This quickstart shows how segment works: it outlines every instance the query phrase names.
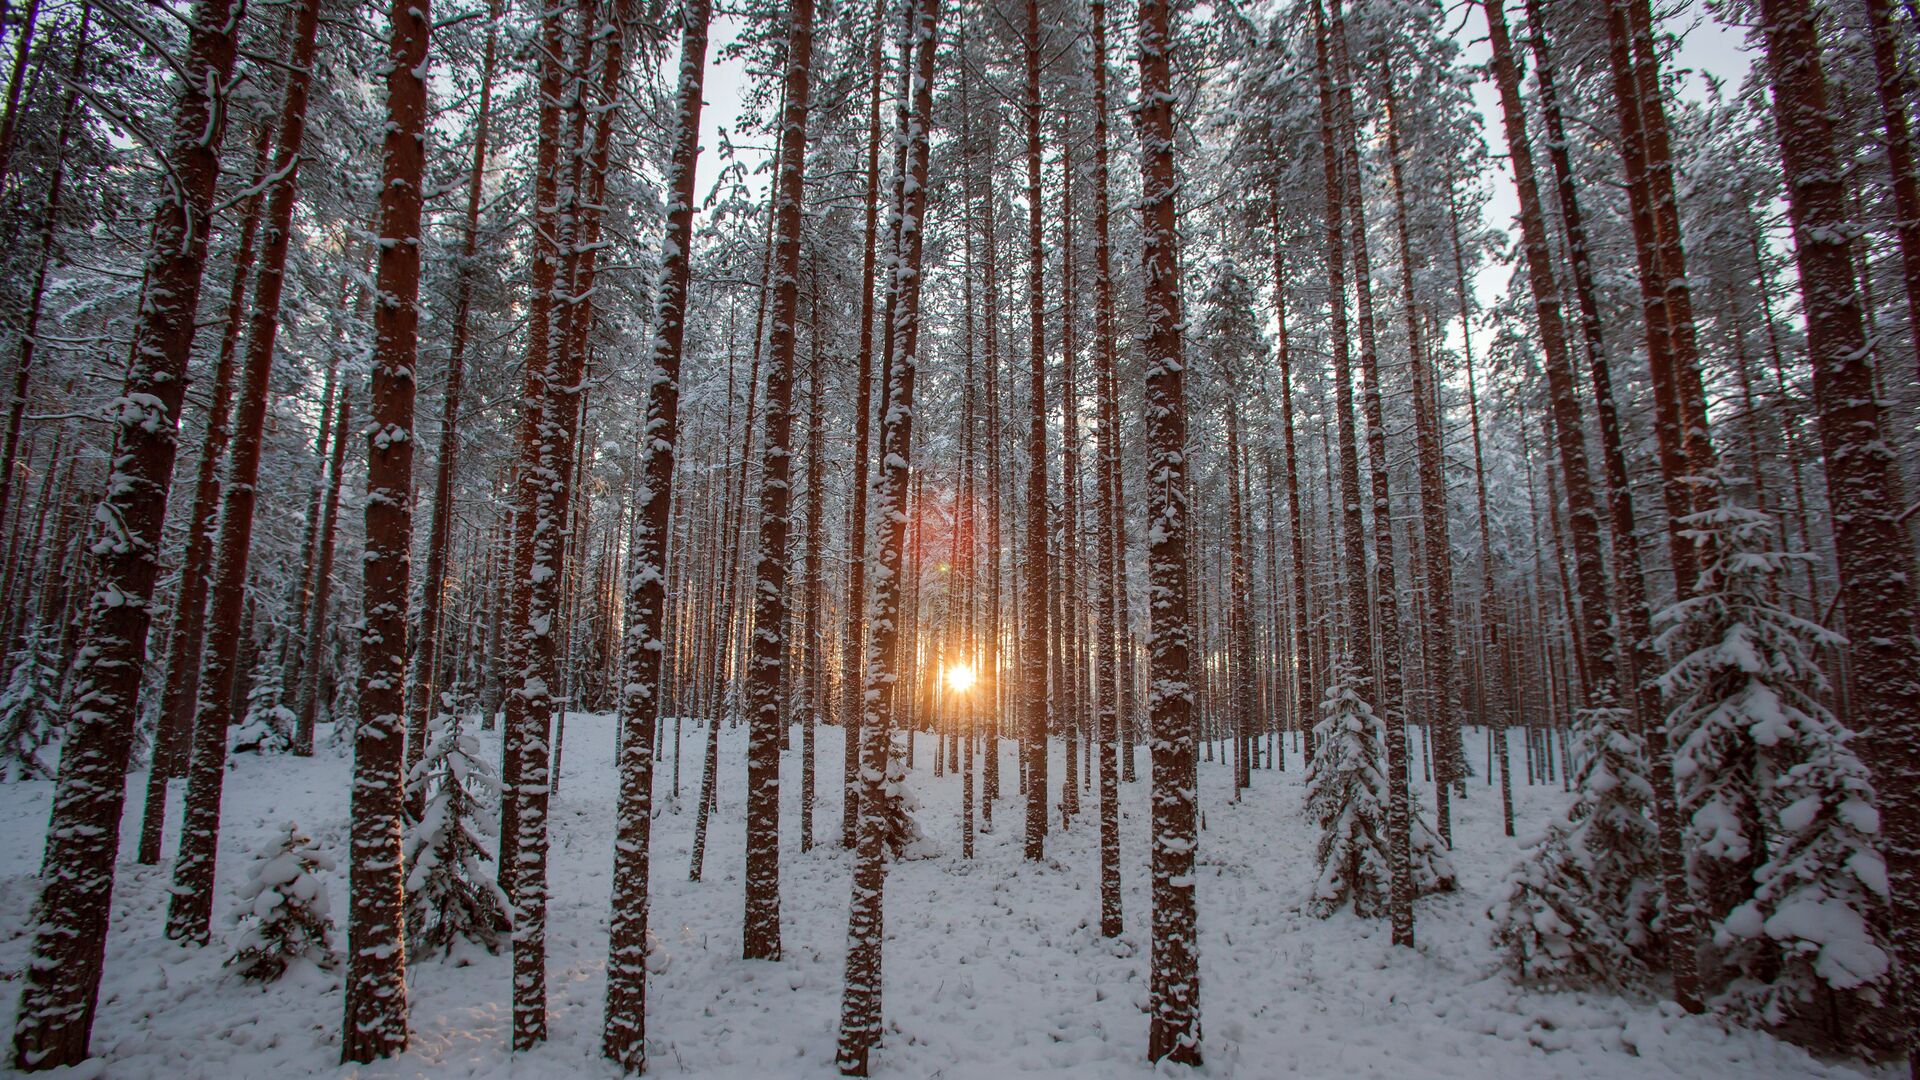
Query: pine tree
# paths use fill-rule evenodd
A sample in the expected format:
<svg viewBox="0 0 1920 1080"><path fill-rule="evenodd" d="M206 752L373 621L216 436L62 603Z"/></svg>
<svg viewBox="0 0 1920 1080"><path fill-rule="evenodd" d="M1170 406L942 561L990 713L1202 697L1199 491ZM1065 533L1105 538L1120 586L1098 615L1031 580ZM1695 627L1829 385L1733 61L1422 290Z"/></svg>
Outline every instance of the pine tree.
<svg viewBox="0 0 1920 1080"><path fill-rule="evenodd" d="M290 821L281 830L278 843L256 860L238 894L240 902L230 918L246 927L233 956L226 962L251 982L273 982L303 960L326 970L335 967L339 958L329 939L333 929L327 885L321 874L335 870L335 863Z"/></svg>
<svg viewBox="0 0 1920 1080"><path fill-rule="evenodd" d="M55 671L49 662L43 637L37 627L29 629L10 659L7 682L0 694L0 775L8 782L48 778L53 775L39 753L55 736L59 722Z"/></svg>
<svg viewBox="0 0 1920 1080"><path fill-rule="evenodd" d="M1382 723L1359 693L1359 673L1344 653L1337 662L1322 707L1323 717L1316 725L1314 755L1309 764L1306 785L1306 815L1322 832L1315 854L1319 874L1308 909L1324 918L1351 902L1357 915L1374 918L1388 914L1390 887L1386 832L1386 781L1383 768L1385 731Z"/></svg>
<svg viewBox="0 0 1920 1080"><path fill-rule="evenodd" d="M1824 1024L1869 1016L1889 987L1891 962L1879 926L1889 887L1886 864L1878 851L1879 817L1867 769L1849 746L1851 735L1819 700L1826 687L1814 650L1840 643L1838 636L1783 609L1776 602L1779 578L1806 555L1775 550L1778 535L1772 517L1737 504L1723 488L1718 507L1688 516L1686 530L1714 559L1700 572L1698 593L1659 613L1664 647L1681 641L1689 646L1662 681L1671 701L1681 805L1692 821L1694 870L1710 897L1729 906L1710 909L1722 992L1715 1004L1729 1013L1777 1027L1799 1019Z"/></svg>
<svg viewBox="0 0 1920 1080"><path fill-rule="evenodd" d="M1357 915L1373 918L1391 915L1391 879L1387 814L1389 791L1386 772L1386 726L1360 692L1364 684L1357 666L1343 653L1335 664L1315 733L1315 753L1308 766L1306 812L1321 834L1314 853L1319 874L1307 910L1325 918L1351 903ZM1452 890L1456 876L1438 839L1417 813L1411 821L1410 870L1416 896Z"/></svg>
<svg viewBox="0 0 1920 1080"><path fill-rule="evenodd" d="M377 284L381 302L375 311L369 419L366 429L367 493L364 503L366 542L362 560L364 618L360 634L357 725L353 726L354 765L351 799L351 871L347 969L341 1055L343 1062L365 1063L404 1051L408 1040L403 871L405 666L412 538L413 432L427 98L428 48L432 25L430 0L396 0L391 10L379 234Z"/></svg>
<svg viewBox="0 0 1920 1080"><path fill-rule="evenodd" d="M479 791L497 797L502 789L482 753L477 739L463 732L454 693L443 694L443 707L430 722L427 744L409 776L409 799L423 804L422 816L409 832L405 845L407 938L410 954L450 954L460 939L476 942L492 953L498 950L501 931L508 926L506 897L487 865L491 860L482 838L495 835L495 819L480 806Z"/></svg>
<svg viewBox="0 0 1920 1080"><path fill-rule="evenodd" d="M231 736L233 750L278 753L290 749L297 719L293 711L285 705L284 666L276 649L263 649L251 673L246 712L241 725Z"/></svg>
<svg viewBox="0 0 1920 1080"><path fill-rule="evenodd" d="M1509 876L1506 897L1493 907L1494 940L1520 979L1554 985L1624 987L1643 979L1654 960L1653 921L1657 911L1658 845L1648 812L1654 791L1643 773L1644 743L1630 729L1625 709L1582 709L1573 753L1579 769L1575 804L1546 824Z"/></svg>

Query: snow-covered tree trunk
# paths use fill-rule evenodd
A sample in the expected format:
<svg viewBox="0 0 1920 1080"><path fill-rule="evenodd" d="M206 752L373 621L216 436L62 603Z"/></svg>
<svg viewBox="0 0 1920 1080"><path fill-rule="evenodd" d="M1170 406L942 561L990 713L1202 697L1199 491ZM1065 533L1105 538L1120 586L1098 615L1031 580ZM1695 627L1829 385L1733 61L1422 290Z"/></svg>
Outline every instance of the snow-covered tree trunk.
<svg viewBox="0 0 1920 1080"><path fill-rule="evenodd" d="M408 1043L403 859L405 683L412 531L412 461L421 228L427 124L427 74L431 11L427 0L395 0L387 71L387 125L380 204L377 286L382 300L375 308L370 422L367 428L366 549L363 558L365 616L361 631L360 716L354 739L348 965L342 1061L363 1063L402 1052Z"/></svg>
<svg viewBox="0 0 1920 1080"><path fill-rule="evenodd" d="M632 1075L646 1067L646 959L650 912L651 832L655 736L664 687L661 676L668 597L665 588L679 422L680 370L684 351L697 159L711 4L708 0L691 0L683 10L675 122L666 187L670 201L664 234L641 449L642 488L636 494L627 591L623 681L620 698L619 795L607 972L608 985L602 1031L602 1055Z"/></svg>
<svg viewBox="0 0 1920 1080"><path fill-rule="evenodd" d="M1148 1059L1198 1066L1202 1063L1194 862L1198 836L1194 770L1197 723L1192 677L1192 624L1187 600L1189 581L1187 450L1188 437L1182 338L1183 306L1178 258L1171 7L1164 0L1141 0L1138 19L1138 62L1140 94L1136 128L1140 144L1143 251L1147 329L1143 339L1148 480L1145 498L1149 527L1149 586L1151 598L1151 675L1148 707L1152 750L1152 916Z"/></svg>
<svg viewBox="0 0 1920 1080"><path fill-rule="evenodd" d="M145 866L159 863L170 780L185 776L199 686L207 597L220 489L219 464L226 450L233 381L260 218L265 204L264 191L246 200L234 259L223 332L210 391L206 432L197 462L194 498L188 517L188 532L168 635L167 667L153 759L144 806L142 830L137 858ZM266 174L272 127L261 124L258 133L251 176L256 189Z"/></svg>
<svg viewBox="0 0 1920 1080"><path fill-rule="evenodd" d="M127 764L134 733L161 536L172 478L195 316L204 270L225 108L219 100L232 76L236 32L230 0L200 0L195 4L165 155L171 182L161 188L146 263L147 286L139 308L125 385L109 411L114 447L92 551L97 584L86 618L85 643L78 658L68 731L49 823L45 865L50 870L36 908L33 953L17 1017L14 1041L14 1066L34 1070L74 1065L87 1058L111 902Z"/></svg>
<svg viewBox="0 0 1920 1080"><path fill-rule="evenodd" d="M812 0L797 0L789 14L780 157L775 180L772 302L761 467L759 550L755 566L753 636L749 674L745 899L742 952L747 959L778 959L781 953L779 859L779 754L785 709L780 692L786 649L793 370L799 314L799 270L813 39Z"/></svg>
<svg viewBox="0 0 1920 1080"><path fill-rule="evenodd" d="M420 611L409 700L409 764L418 762L415 734L425 732L436 697L440 635L460 443L460 416L465 374L465 355L469 343L480 213L491 130L493 85L497 60L497 28L503 0L488 0L488 31L479 78L479 102L474 126L473 151L468 179L460 261L455 270L454 307L442 403L441 434L436 465ZM410 812L417 815L421 807L410 799Z"/></svg>
<svg viewBox="0 0 1920 1080"><path fill-rule="evenodd" d="M1854 725L1864 734L1867 757L1883 801L1882 847L1891 877L1889 926L1903 982L1910 1062L1920 1071L1920 998L1912 985L1920 973L1920 789L1913 774L1920 755L1920 647L1915 635L1915 565L1903 526L1898 466L1884 435L1874 367L1849 252L1852 225L1846 210L1843 167L1837 155L1814 10L1805 0L1763 0L1761 7L1768 68L1773 78L1773 114L1780 145L1819 419L1843 599L1852 646Z"/></svg>
<svg viewBox="0 0 1920 1080"><path fill-rule="evenodd" d="M1022 587L1021 710L1024 716L1021 744L1025 790L1025 857L1031 861L1044 858L1048 820L1048 763L1047 742L1053 721L1047 665L1049 651L1048 528L1046 407L1046 329L1045 318L1043 204L1041 185L1041 36L1038 0L1027 0L1022 31L1025 88L1022 109L1026 138L1028 224L1027 247L1027 281L1029 317L1029 411L1025 533L1020 562Z"/></svg>
<svg viewBox="0 0 1920 1080"><path fill-rule="evenodd" d="M1363 415L1366 427L1372 506L1374 619L1379 638L1377 692L1379 713L1386 726L1385 744L1388 803L1389 863L1393 872L1392 934L1397 945L1412 947L1414 885L1410 870L1413 809L1409 785L1397 578L1383 400L1379 377L1375 314L1371 291L1372 265L1368 249L1362 178L1358 154L1358 122L1353 103L1353 70L1349 61L1347 33L1340 0L1333 0L1330 33L1338 90L1339 148L1345 163L1342 192L1346 200L1355 293L1355 320L1359 333ZM1350 581L1364 606L1366 590L1364 571Z"/></svg>
<svg viewBox="0 0 1920 1080"><path fill-rule="evenodd" d="M1101 934L1117 938L1124 929L1121 890L1117 756L1121 751L1119 736L1119 666L1116 659L1124 637L1120 621L1117 519L1122 511L1113 488L1119 467L1119 404L1115 355L1114 296L1111 253L1107 16L1105 0L1090 0L1094 149L1093 198L1096 388L1097 395L1096 486L1097 708L1095 723L1099 762Z"/></svg>
<svg viewBox="0 0 1920 1080"><path fill-rule="evenodd" d="M899 686L901 597L906 559L907 500L921 326L922 260L924 246L939 0L916 0L908 13L912 90L898 137L905 158L892 209L889 296L891 354L886 389L880 468L874 484L873 586L862 738L862 782L860 834L850 896L849 939L842 998L837 1062L842 1075L866 1076L883 1030L882 1005L885 860L888 835L893 828L891 727ZM795 0L792 16L797 29L803 16L811 33L812 0Z"/></svg>
<svg viewBox="0 0 1920 1080"><path fill-rule="evenodd" d="M303 0L293 16L288 77L281 108L269 198L229 457L224 478L220 531L209 607L204 659L195 714L179 853L176 857L166 931L170 939L203 946L209 939L227 742L241 660L239 649L271 375L292 227L317 32L319 0Z"/></svg>

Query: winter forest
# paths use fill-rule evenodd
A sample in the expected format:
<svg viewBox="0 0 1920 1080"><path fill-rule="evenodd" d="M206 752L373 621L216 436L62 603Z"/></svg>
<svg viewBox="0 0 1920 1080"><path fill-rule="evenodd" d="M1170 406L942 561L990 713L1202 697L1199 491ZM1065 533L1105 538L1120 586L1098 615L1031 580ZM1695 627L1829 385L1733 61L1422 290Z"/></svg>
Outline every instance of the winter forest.
<svg viewBox="0 0 1920 1080"><path fill-rule="evenodd" d="M78 1077L551 1076L1920 1077L1920 502L1920 6L1905 0L311 0L0 0L0 1017L10 1069Z"/></svg>

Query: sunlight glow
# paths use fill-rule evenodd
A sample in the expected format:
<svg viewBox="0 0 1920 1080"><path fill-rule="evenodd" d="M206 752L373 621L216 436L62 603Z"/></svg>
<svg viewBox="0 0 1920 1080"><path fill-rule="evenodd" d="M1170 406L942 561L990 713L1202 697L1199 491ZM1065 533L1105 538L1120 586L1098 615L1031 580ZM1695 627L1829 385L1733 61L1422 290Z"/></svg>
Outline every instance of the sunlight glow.
<svg viewBox="0 0 1920 1080"><path fill-rule="evenodd" d="M971 689L976 680L976 674L972 665L962 664L955 664L947 667L945 674L946 680L951 690L957 693L964 693Z"/></svg>

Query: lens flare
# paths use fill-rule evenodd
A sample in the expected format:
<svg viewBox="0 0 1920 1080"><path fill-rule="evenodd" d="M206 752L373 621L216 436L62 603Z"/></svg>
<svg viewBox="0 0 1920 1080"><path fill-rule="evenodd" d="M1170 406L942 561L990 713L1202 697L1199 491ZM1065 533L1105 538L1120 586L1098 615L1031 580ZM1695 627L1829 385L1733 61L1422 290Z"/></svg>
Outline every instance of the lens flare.
<svg viewBox="0 0 1920 1080"><path fill-rule="evenodd" d="M951 690L957 693L964 693L974 686L976 679L976 674L972 665L962 664L955 664L947 667L945 674L946 680Z"/></svg>

